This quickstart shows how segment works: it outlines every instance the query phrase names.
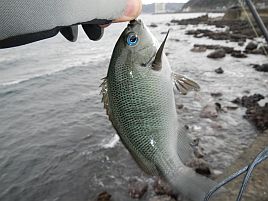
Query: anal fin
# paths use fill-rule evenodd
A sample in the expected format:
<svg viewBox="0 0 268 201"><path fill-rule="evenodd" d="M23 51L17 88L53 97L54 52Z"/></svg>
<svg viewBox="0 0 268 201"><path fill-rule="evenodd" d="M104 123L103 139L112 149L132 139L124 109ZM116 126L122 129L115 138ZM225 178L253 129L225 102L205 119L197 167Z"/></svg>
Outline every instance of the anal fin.
<svg viewBox="0 0 268 201"><path fill-rule="evenodd" d="M188 137L187 131L185 127L181 127L183 128L179 128L177 132L177 152L179 157L185 166L189 161L191 161L195 158L194 155L193 149L191 145L192 144L192 140L189 135Z"/></svg>

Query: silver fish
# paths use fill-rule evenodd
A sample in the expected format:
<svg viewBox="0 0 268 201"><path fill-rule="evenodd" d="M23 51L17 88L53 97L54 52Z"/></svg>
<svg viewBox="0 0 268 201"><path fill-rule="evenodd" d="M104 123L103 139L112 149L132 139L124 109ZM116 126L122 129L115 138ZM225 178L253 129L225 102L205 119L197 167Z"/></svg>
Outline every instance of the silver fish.
<svg viewBox="0 0 268 201"><path fill-rule="evenodd" d="M198 91L200 88L198 84L184 76L172 72L166 56L163 50L168 34L163 42L160 46L155 38L141 20L133 20L128 25L119 38L114 49L110 63L107 76L102 85L103 102L110 120L121 140L132 156L141 168L148 174L161 176L171 184L175 190L181 193L192 200L197 201L202 200L210 189L214 185L213 181L196 173L184 164L192 158L192 149L183 125L178 119L176 112L174 93L174 84L181 94L187 94L188 91L194 90Z"/></svg>

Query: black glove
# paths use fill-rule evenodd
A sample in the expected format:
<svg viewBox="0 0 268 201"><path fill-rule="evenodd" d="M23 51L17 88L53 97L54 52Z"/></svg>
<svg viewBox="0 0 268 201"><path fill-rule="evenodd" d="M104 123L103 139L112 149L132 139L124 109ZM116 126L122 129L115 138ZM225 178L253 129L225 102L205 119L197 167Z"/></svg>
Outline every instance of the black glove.
<svg viewBox="0 0 268 201"><path fill-rule="evenodd" d="M123 15L127 4L127 0L47 0L2 0L0 3L0 48L7 48L22 45L55 36L60 32L64 37L70 41L76 41L78 34L78 25L81 24L88 37L92 40L99 40L103 34L103 29L98 25L108 24L112 22L112 19L116 19Z"/></svg>

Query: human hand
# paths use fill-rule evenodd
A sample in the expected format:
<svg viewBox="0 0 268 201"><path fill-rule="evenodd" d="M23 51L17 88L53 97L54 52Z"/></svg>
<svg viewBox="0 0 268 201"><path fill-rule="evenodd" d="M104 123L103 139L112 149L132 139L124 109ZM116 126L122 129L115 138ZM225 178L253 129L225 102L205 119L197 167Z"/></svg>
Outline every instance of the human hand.
<svg viewBox="0 0 268 201"><path fill-rule="evenodd" d="M142 5L141 0L108 0L80 0L73 1L65 0L61 0L57 1L51 0L42 1L30 0L24 3L18 0L14 0L11 4L7 1L0 1L0 48L7 48L27 44L54 36L61 32L64 37L71 41L76 41L78 34L78 25L81 24L88 37L92 40L99 40L103 33L103 28L113 22L120 22L129 21L136 18L140 14Z"/></svg>

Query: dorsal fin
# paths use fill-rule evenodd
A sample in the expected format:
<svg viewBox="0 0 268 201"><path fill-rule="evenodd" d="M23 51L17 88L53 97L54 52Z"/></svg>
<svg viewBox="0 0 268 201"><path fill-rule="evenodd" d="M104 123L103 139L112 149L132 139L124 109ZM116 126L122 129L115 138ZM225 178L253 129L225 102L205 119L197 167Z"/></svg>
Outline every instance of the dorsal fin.
<svg viewBox="0 0 268 201"><path fill-rule="evenodd" d="M164 40L158 50L156 54L155 59L152 64L152 69L156 71L160 71L162 68L162 56L165 44L170 31L170 29L169 29Z"/></svg>

